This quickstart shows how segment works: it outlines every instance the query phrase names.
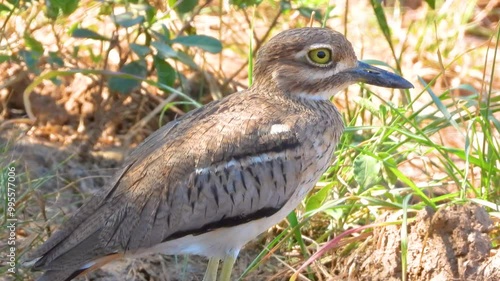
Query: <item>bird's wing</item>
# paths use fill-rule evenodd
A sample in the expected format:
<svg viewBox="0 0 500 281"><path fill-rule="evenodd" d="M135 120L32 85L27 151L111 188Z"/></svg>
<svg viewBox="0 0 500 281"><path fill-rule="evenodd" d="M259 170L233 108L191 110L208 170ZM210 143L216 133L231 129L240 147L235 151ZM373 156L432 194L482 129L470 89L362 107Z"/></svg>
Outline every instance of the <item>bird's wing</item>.
<svg viewBox="0 0 500 281"><path fill-rule="evenodd" d="M132 153L122 169L116 174L106 191L92 198L56 233L43 245L30 255L35 269L51 272L73 268L77 271L85 270L107 256L149 247L184 235L202 233L212 229L271 215L286 203L298 182L299 168L296 164L301 141L296 133L302 119L288 115L286 120L279 118L284 115L280 108L271 104L264 104L250 113L245 108L253 105L251 99L245 103L239 103L230 97L208 105L164 126L147 139Z"/></svg>

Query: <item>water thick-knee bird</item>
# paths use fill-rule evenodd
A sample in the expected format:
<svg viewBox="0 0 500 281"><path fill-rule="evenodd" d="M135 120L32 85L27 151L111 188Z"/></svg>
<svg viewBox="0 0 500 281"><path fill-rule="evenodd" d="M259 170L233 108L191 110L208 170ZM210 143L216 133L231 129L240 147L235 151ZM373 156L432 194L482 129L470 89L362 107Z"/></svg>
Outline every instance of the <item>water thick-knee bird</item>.
<svg viewBox="0 0 500 281"><path fill-rule="evenodd" d="M136 148L101 192L90 199L41 246L25 257L25 264L44 273L39 280L46 281L70 280L121 257L137 257L153 253L202 255L210 258L204 280L216 280L219 261L224 260L219 279L225 281L230 280L232 268L240 250L247 242L280 221L295 208L313 187L331 163L337 143L344 129L342 117L329 98L353 83L359 82L393 88L412 88L411 83L397 75L358 61L351 45L342 34L326 28L301 28L284 31L274 37L258 51L254 73L254 83L249 89L233 94L192 111L160 128Z"/></svg>

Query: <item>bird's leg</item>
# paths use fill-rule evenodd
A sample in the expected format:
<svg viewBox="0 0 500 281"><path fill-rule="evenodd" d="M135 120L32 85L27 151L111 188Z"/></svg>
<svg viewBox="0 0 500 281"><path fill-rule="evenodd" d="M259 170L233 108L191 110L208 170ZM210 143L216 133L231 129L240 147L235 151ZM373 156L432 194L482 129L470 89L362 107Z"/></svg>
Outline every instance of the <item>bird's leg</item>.
<svg viewBox="0 0 500 281"><path fill-rule="evenodd" d="M233 266L236 260L236 257L232 255L226 255L226 257L224 259L222 269L219 277L219 281L230 281L231 274L232 272Z"/></svg>
<svg viewBox="0 0 500 281"><path fill-rule="evenodd" d="M218 258L212 257L211 259L210 257L208 264L207 269L204 276L203 281L216 281L217 277L217 275L218 267L220 259Z"/></svg>

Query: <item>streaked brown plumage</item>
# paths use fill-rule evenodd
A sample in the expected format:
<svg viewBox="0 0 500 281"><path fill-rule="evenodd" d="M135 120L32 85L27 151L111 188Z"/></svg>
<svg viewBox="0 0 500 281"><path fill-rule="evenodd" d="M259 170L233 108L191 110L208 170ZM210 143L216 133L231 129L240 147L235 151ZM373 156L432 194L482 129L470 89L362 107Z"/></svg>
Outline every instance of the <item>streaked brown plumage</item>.
<svg viewBox="0 0 500 281"><path fill-rule="evenodd" d="M156 252L168 254L198 254L210 257L218 263L218 259L230 260L222 279L227 280L234 260L242 246L257 235L281 220L294 209L315 184L331 162L334 150L344 128L340 114L329 100L335 93L358 81L395 88L410 88L411 84L398 76L358 62L350 44L341 34L328 29L316 28L303 28L281 32L259 51L255 67L255 82L251 88L206 105L189 113L159 129L135 149L101 194L94 196L56 233L38 249L30 253L26 260L36 270L46 271L39 280L68 280L121 256L138 256ZM210 267L204 279L213 280L217 270ZM311 55L312 50L321 53ZM332 58L324 64L324 58Z"/></svg>

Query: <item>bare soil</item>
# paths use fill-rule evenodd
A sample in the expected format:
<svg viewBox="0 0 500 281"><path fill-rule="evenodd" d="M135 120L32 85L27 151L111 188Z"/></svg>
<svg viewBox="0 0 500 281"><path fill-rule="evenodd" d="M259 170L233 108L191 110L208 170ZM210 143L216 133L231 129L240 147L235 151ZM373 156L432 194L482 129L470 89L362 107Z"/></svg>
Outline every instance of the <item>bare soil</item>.
<svg viewBox="0 0 500 281"><path fill-rule="evenodd" d="M471 204L451 205L441 209L436 212L430 208L426 208L418 212L415 221L408 226L407 280L415 281L422 280L500 280L500 251L491 249L491 241L488 234L492 229L492 222L487 212L482 207ZM402 280L401 253L401 227L395 225L375 229L372 236L353 252L346 256L339 256L334 259L336 277L332 280ZM398 220L394 213L387 213L381 217L381 221L393 221Z"/></svg>

